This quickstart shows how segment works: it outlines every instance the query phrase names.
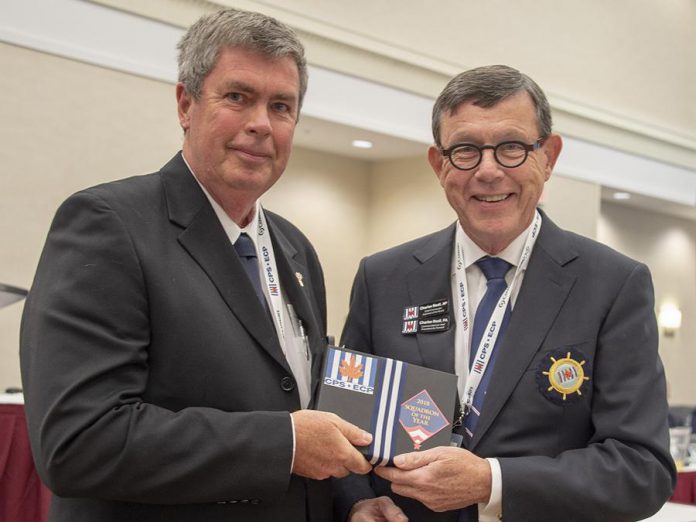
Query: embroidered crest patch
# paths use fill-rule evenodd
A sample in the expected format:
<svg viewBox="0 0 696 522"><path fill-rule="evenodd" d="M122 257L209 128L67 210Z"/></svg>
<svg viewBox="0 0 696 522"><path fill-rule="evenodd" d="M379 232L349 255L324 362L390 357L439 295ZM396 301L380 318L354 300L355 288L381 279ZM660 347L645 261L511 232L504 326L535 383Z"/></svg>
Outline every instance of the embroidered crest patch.
<svg viewBox="0 0 696 522"><path fill-rule="evenodd" d="M579 400L587 388L586 383L590 381L590 370L586 356L579 350L572 348L562 348L547 354L538 367L536 375L537 383L542 394L554 403L562 404Z"/></svg>

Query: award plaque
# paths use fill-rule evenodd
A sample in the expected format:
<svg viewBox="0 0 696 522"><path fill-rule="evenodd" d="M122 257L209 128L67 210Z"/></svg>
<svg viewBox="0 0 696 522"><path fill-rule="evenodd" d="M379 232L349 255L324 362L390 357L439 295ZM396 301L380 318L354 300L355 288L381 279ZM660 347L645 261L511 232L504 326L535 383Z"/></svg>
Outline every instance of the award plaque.
<svg viewBox="0 0 696 522"><path fill-rule="evenodd" d="M329 346L326 352L318 400L316 409L331 412L373 434L372 445L358 448L373 465L390 465L394 456L404 453L449 445L457 393L457 379L455 375L391 359Z"/></svg>

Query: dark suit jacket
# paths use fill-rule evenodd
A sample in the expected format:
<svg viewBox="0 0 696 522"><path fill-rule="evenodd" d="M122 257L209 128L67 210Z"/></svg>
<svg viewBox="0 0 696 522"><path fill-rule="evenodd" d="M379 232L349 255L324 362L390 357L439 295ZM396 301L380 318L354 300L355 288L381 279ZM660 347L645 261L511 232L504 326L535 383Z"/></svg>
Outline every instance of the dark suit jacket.
<svg viewBox="0 0 696 522"><path fill-rule="evenodd" d="M478 426L469 448L478 456L499 458L502 474L502 508L504 521L629 521L645 517L659 509L671 494L676 472L669 452L664 373L658 354L652 283L647 267L592 240L561 230L546 215L508 326L500 345ZM452 305L450 275L455 226L447 229L363 259L355 280L349 316L341 340L348 347L450 372L454 371L454 326L444 333L401 335L403 308L447 298ZM583 359L590 378L578 394L573 394L564 401L559 393L547 390L549 382L541 373L550 368L549 353L562 358L569 351ZM389 485L374 476L371 490L361 476L339 481L339 509L344 515L354 500L388 492ZM456 520L455 512L435 515L416 502L398 499L414 521ZM454 324L453 305L449 317Z"/></svg>
<svg viewBox="0 0 696 522"><path fill-rule="evenodd" d="M290 474L293 442L289 412L300 408L299 395L270 319L259 302L239 260L209 202L178 154L157 173L105 184L74 194L60 207L53 222L25 308L21 334L21 365L32 448L40 475L56 495L49 520L70 522L149 521L326 520L330 509L328 482L310 482ZM314 250L299 230L278 215L266 212L283 291L306 326L314 359L313 374L316 379L325 343L326 308L323 275ZM295 273L304 275L301 287Z"/></svg>

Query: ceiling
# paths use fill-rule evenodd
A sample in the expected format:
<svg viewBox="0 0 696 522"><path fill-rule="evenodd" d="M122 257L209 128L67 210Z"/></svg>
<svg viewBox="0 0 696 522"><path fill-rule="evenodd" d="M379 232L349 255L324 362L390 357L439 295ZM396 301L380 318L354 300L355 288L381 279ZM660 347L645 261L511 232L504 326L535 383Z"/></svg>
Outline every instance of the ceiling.
<svg viewBox="0 0 696 522"><path fill-rule="evenodd" d="M393 159L412 156L425 156L428 145L424 143L397 137L357 127L329 121L306 115L302 115L295 132L294 144L301 147L328 152L354 158L370 161ZM369 149L352 147L352 141L357 139L370 141L374 146Z"/></svg>
<svg viewBox="0 0 696 522"><path fill-rule="evenodd" d="M603 202L636 208L646 211L655 212L693 221L696 221L696 207L681 204L630 192L630 199L624 200L618 200L614 198L614 193L626 191L605 186L602 186L601 193L601 198Z"/></svg>

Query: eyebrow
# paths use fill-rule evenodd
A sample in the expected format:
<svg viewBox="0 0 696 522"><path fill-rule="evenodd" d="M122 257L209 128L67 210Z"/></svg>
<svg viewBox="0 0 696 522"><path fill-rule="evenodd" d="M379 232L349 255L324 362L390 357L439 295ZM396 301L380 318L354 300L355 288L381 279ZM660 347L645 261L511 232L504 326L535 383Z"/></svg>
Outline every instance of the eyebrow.
<svg viewBox="0 0 696 522"><path fill-rule="evenodd" d="M231 90L238 91L249 94L255 94L258 92L256 88L247 83L236 80L230 80L224 84L224 90L228 91ZM297 103L298 97L296 94L284 92L280 92L270 96L274 100L287 101Z"/></svg>
<svg viewBox="0 0 696 522"><path fill-rule="evenodd" d="M233 80L225 82L224 87L225 90L235 90L244 92L249 93L254 93L256 90L250 85L246 83Z"/></svg>

